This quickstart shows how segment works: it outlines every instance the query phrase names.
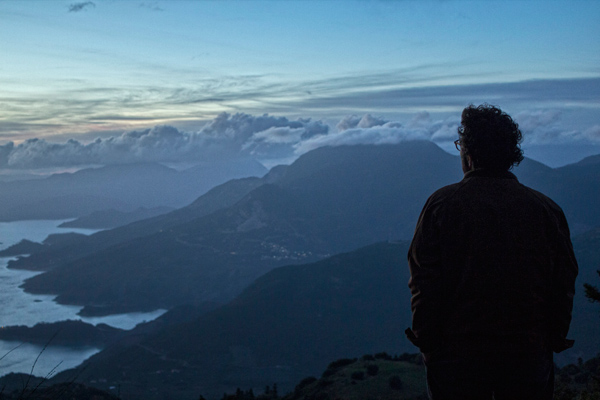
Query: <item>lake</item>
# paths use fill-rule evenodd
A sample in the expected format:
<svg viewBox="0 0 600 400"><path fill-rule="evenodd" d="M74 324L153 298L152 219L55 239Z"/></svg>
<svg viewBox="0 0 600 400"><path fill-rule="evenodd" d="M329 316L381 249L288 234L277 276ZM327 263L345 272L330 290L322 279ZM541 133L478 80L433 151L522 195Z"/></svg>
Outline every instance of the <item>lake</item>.
<svg viewBox="0 0 600 400"><path fill-rule="evenodd" d="M82 307L59 305L53 301L54 295L33 295L26 293L19 287L24 280L40 273L31 271L13 270L6 268L9 258L0 258L0 326L21 325L32 326L40 322L53 322L70 319L79 320L94 324L103 323L122 329L131 329L139 323L152 320L163 314L166 310L157 310L147 313L132 313L98 317L81 317L77 315ZM77 366L87 358L100 350L96 348L70 348L58 346L49 346L42 352L42 346L14 342L0 341L0 376L13 372L30 373L35 362L34 376L44 376ZM55 221L30 221L0 222L0 251L24 239L41 243L49 234L73 232L91 234L97 231L89 229L63 228L58 227L65 220Z"/></svg>

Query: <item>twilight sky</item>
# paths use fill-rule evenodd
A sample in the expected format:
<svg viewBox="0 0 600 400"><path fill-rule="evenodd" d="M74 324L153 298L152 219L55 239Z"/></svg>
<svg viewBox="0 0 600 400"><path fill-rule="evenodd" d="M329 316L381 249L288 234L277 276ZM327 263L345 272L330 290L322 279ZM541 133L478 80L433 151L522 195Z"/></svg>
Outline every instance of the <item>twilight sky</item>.
<svg viewBox="0 0 600 400"><path fill-rule="evenodd" d="M523 130L525 155L556 167L600 152L600 0L426 1L273 1L179 1L97 0L88 1L36 0L18 1L0 0L0 169L28 169L137 161L192 162L218 157L255 156L269 166L319 146L352 143L394 143L412 138L429 139L450 150L462 108L471 103L487 102L500 106L517 120Z"/></svg>

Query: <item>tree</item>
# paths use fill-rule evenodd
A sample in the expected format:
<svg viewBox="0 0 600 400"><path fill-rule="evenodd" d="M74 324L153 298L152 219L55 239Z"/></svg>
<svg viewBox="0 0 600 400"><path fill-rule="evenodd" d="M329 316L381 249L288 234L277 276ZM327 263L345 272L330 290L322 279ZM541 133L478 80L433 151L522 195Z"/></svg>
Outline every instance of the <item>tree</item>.
<svg viewBox="0 0 600 400"><path fill-rule="evenodd" d="M600 292L597 287L590 285L591 284L584 283L585 292L585 296L592 302L600 302ZM597 270L598 275L600 276L600 270Z"/></svg>

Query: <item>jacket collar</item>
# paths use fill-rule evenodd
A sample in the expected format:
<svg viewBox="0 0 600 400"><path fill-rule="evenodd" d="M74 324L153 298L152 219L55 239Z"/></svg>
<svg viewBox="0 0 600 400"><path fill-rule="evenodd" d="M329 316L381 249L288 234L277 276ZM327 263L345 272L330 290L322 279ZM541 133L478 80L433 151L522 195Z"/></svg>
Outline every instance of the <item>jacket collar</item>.
<svg viewBox="0 0 600 400"><path fill-rule="evenodd" d="M517 178L512 172L508 171L502 171L487 169L476 169L466 172L463 179L466 179L476 177L485 177L496 178L509 179L513 179L517 180Z"/></svg>

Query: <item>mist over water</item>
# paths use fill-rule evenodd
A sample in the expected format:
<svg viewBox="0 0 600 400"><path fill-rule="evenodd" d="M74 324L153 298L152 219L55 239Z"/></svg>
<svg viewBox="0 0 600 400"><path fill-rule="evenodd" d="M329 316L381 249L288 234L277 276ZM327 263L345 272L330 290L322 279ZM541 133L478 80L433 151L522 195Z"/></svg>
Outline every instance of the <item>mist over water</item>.
<svg viewBox="0 0 600 400"><path fill-rule="evenodd" d="M96 317L81 317L77 315L82 307L61 305L54 302L54 295L34 295L26 293L19 286L27 279L41 272L7 269L9 258L0 258L0 326L24 325L30 327L41 322L54 322L66 320L80 320L93 324L103 323L122 329L131 329L139 323L154 320L167 310L157 310L146 313L133 313ZM43 346L14 342L0 341L0 376L13 372L30 373L37 357L40 356L35 366L34 375L45 376L53 371L55 372L74 367L101 349L88 347L80 348L71 348L60 346L50 346L41 353ZM27 239L36 242L42 242L49 234L73 232L91 234L97 231L89 229L58 228L64 221L47 221L0 222L0 250L7 248L23 239Z"/></svg>

